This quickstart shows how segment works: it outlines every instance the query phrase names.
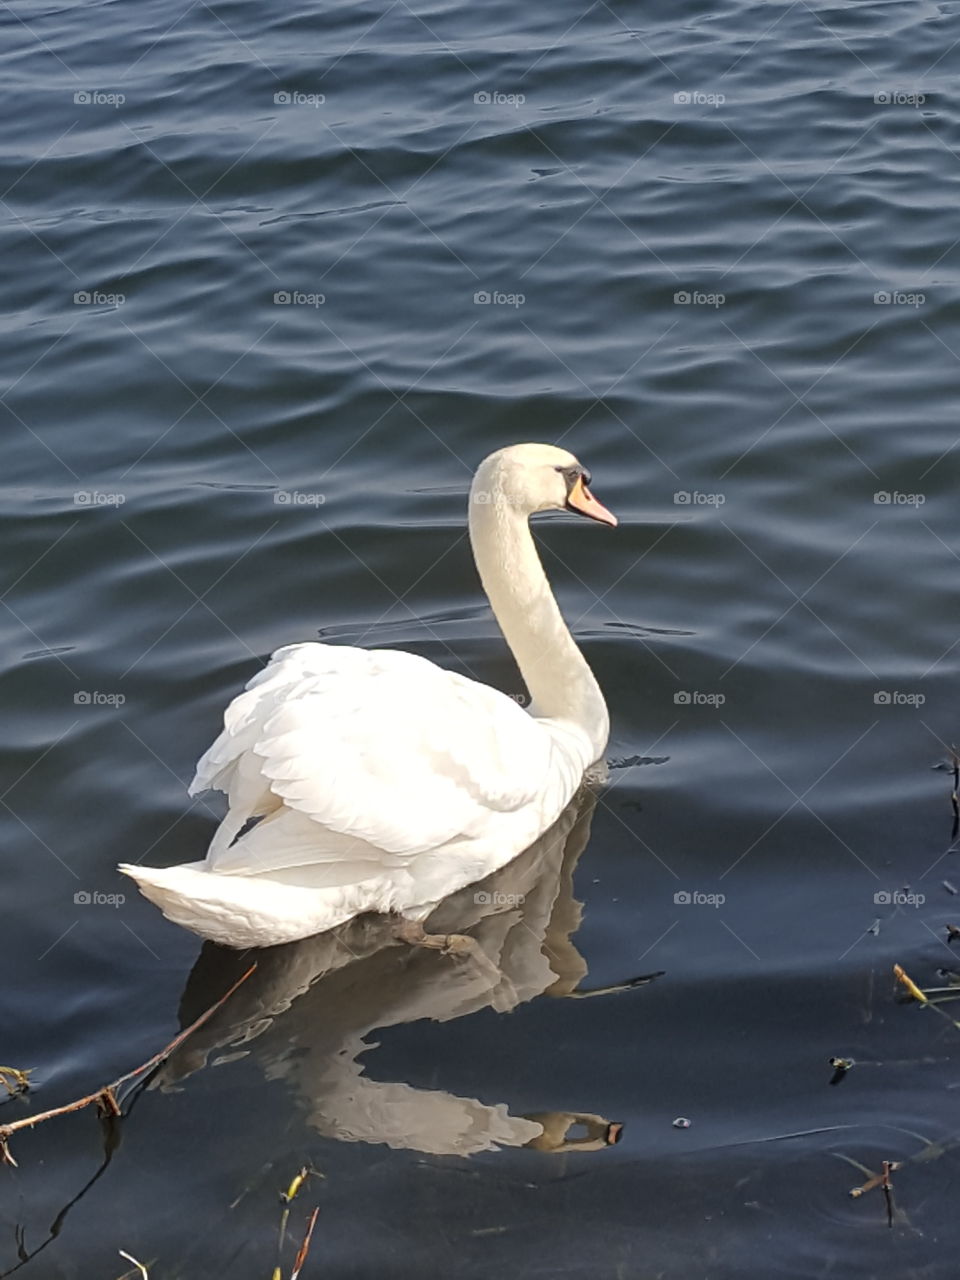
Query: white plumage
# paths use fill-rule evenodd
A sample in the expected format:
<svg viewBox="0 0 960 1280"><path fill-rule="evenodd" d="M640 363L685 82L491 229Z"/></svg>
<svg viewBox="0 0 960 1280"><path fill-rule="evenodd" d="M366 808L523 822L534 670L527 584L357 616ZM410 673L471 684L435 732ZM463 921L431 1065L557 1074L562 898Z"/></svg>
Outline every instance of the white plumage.
<svg viewBox="0 0 960 1280"><path fill-rule="evenodd" d="M551 738L508 696L409 653L309 643L282 648L226 711L224 731L199 762L190 795L215 787L229 794L231 810L242 824L274 796L327 829L400 856L426 852L461 834L476 834L491 813L515 810L535 799L549 775ZM245 874L272 869L266 853L252 866L242 843L215 852L214 870Z"/></svg>
<svg viewBox="0 0 960 1280"><path fill-rule="evenodd" d="M526 445L495 453L481 466L474 483L470 527L478 567L494 609L536 702L529 712L505 694L407 653L310 643L282 647L225 711L223 730L199 762L190 795L214 788L227 794L228 809L203 862L165 869L121 866L170 919L216 941L238 947L274 945L331 928L364 911L399 912L413 921L424 918L440 899L502 866L548 829L607 742L607 713L595 680L563 623L528 531L530 512L565 505L613 524L613 519L587 491L577 459L553 447Z"/></svg>

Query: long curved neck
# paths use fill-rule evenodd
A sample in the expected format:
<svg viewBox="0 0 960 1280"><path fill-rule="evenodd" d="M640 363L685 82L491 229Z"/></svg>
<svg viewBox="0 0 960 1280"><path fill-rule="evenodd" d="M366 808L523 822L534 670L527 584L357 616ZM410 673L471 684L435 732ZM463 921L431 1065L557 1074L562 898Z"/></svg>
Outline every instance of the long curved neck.
<svg viewBox="0 0 960 1280"><path fill-rule="evenodd" d="M517 663L532 699L531 711L536 716L573 722L587 734L594 748L593 762L601 758L610 732L608 712L597 681L566 626L540 561L526 516L478 477L470 494L469 533L477 568L496 620Z"/></svg>

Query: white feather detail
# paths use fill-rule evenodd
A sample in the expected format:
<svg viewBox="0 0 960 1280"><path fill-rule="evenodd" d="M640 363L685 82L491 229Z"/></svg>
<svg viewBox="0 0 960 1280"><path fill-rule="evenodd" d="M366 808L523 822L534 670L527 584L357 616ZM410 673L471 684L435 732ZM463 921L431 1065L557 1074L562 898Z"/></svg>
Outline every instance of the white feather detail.
<svg viewBox="0 0 960 1280"><path fill-rule="evenodd" d="M310 643L282 648L225 711L223 731L201 760L190 793L216 788L227 792L231 809L225 822L234 833L251 817L275 808L277 801L314 821L317 849L322 857L324 831L351 838L367 849L411 857L481 830L493 813L515 811L538 797L549 779L554 742L550 733L506 695L407 653ZM284 844L252 839L257 829L229 847L211 847L208 869L221 873L256 874L300 862ZM336 840L337 857L343 855L343 841ZM273 823L266 818L263 835Z"/></svg>

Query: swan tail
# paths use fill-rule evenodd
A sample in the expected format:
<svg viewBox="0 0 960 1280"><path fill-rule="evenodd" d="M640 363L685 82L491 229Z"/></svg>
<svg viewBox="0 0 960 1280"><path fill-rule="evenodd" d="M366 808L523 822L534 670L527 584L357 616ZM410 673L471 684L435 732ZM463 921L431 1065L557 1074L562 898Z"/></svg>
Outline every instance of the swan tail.
<svg viewBox="0 0 960 1280"><path fill-rule="evenodd" d="M134 879L143 895L160 909L166 918L208 940L237 949L277 945L323 932L349 920L360 911L371 909L369 889L361 885L342 886L324 891L306 891L295 886L253 877L221 875L205 870L203 862L162 869L120 863L119 870Z"/></svg>

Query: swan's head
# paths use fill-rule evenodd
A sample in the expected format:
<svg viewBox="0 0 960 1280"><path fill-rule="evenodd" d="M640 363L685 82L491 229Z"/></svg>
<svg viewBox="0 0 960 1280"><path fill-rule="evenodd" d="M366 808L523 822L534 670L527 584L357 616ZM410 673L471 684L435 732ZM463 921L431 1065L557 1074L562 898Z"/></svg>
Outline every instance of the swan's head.
<svg viewBox="0 0 960 1280"><path fill-rule="evenodd" d="M506 505L525 516L548 510L567 510L613 526L617 525L617 518L598 501L589 490L591 474L572 453L555 446L531 443L510 446L488 456L477 470L471 490L471 502Z"/></svg>

